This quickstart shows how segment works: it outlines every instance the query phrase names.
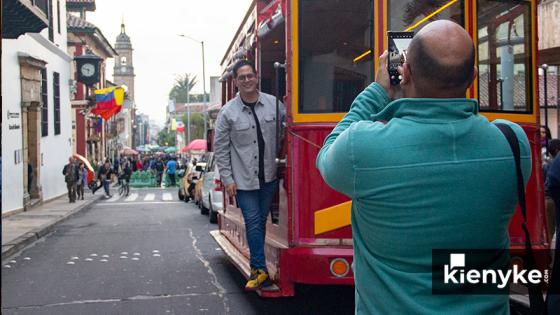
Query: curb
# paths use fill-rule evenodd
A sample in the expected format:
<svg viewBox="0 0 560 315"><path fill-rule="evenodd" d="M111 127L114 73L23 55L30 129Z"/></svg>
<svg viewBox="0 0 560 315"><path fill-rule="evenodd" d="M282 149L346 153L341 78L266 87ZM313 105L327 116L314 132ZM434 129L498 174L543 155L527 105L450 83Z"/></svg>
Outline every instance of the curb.
<svg viewBox="0 0 560 315"><path fill-rule="evenodd" d="M56 219L30 231L15 239L8 244L2 246L1 260L3 262L12 256L51 232L55 226L82 211L90 208L97 201L103 197L99 195L81 205Z"/></svg>

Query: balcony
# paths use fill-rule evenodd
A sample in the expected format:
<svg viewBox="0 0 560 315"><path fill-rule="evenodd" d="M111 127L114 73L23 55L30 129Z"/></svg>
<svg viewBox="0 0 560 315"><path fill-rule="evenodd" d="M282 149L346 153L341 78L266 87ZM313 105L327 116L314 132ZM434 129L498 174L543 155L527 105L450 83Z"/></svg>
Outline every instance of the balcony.
<svg viewBox="0 0 560 315"><path fill-rule="evenodd" d="M15 39L26 33L38 33L49 25L48 9L48 0L6 0L2 2L2 39Z"/></svg>

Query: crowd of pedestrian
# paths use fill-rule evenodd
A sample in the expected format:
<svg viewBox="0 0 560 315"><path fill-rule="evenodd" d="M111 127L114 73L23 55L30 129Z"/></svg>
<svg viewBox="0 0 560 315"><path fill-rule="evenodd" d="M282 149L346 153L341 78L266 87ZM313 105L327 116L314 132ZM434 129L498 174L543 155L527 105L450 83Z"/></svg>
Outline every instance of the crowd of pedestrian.
<svg viewBox="0 0 560 315"><path fill-rule="evenodd" d="M64 167L62 172L67 185L69 202L72 203L79 199L83 200L86 187L90 188L93 195L102 187L107 198L111 198L111 183L115 183L116 187L120 185L125 181L128 183L134 172L141 171L152 171L156 177L157 188L161 186L164 175L168 177L171 186L176 186L176 180L177 170L188 163L188 159L184 158L180 159L173 155L165 155L147 154L138 156L119 156L113 159L108 159L101 161L95 159L90 163L93 170L93 180L89 183L88 176L89 171L84 162L72 156Z"/></svg>

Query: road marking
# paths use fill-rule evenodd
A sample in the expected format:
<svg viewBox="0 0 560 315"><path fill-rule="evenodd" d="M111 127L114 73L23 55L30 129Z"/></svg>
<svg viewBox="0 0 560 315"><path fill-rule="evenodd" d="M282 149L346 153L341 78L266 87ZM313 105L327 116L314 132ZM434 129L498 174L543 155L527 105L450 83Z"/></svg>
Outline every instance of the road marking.
<svg viewBox="0 0 560 315"><path fill-rule="evenodd" d="M155 200L155 194L151 193L149 193L145 196L144 201L151 201Z"/></svg>
<svg viewBox="0 0 560 315"><path fill-rule="evenodd" d="M137 193L133 193L124 200L127 202L135 201L138 197L139 195Z"/></svg>
<svg viewBox="0 0 560 315"><path fill-rule="evenodd" d="M178 201L153 201L151 202L128 202L108 203L101 203L97 205L102 206L113 206L117 205L119 206L136 205L140 205L159 204L184 204L184 202Z"/></svg>
<svg viewBox="0 0 560 315"><path fill-rule="evenodd" d="M105 201L108 202L113 202L117 201L120 197L120 195L116 194L115 194L109 199Z"/></svg>
<svg viewBox="0 0 560 315"><path fill-rule="evenodd" d="M163 193L162 198L163 201L172 201L173 199L172 194L167 192L165 193Z"/></svg>

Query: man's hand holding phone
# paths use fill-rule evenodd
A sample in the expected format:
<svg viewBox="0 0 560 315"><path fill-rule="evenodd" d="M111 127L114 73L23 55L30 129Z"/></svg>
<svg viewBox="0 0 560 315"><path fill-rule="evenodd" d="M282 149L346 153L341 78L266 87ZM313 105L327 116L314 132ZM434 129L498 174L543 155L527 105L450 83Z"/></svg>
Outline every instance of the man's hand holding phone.
<svg viewBox="0 0 560 315"><path fill-rule="evenodd" d="M375 82L381 85L387 92L390 98L393 99L401 87L398 85L391 85L389 73L387 69L388 63L388 52L386 49L379 58L379 62L375 79ZM400 65L398 68L399 73L402 73L402 68Z"/></svg>

